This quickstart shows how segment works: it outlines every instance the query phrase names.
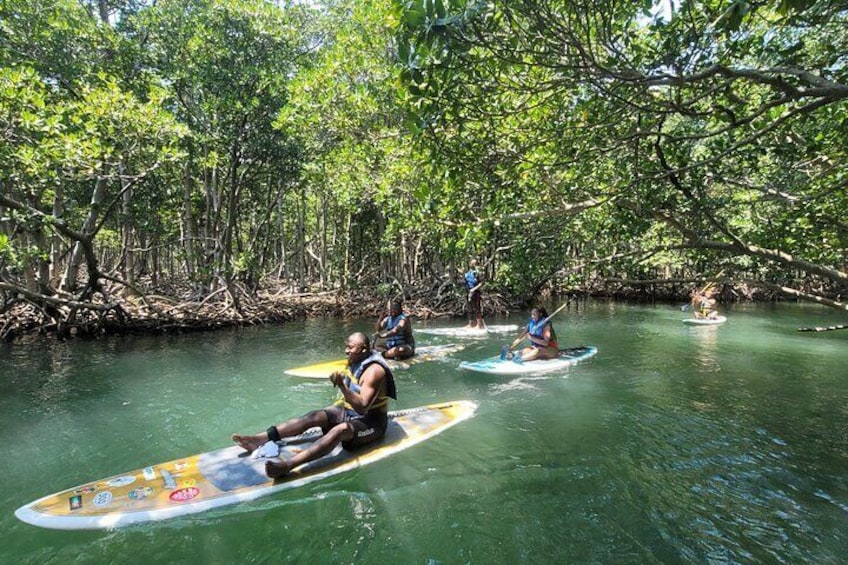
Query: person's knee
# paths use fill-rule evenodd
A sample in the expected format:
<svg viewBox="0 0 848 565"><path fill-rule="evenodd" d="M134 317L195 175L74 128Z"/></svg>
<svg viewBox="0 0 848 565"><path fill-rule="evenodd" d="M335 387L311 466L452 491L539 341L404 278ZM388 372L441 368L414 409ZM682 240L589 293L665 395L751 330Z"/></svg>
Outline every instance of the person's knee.
<svg viewBox="0 0 848 565"><path fill-rule="evenodd" d="M344 422L333 426L326 435L334 441L337 442L348 441L354 437L354 431L352 425L348 422Z"/></svg>
<svg viewBox="0 0 848 565"><path fill-rule="evenodd" d="M311 426L316 426L324 428L329 421L329 417L324 409L314 410L307 413L303 416L303 420L304 420Z"/></svg>

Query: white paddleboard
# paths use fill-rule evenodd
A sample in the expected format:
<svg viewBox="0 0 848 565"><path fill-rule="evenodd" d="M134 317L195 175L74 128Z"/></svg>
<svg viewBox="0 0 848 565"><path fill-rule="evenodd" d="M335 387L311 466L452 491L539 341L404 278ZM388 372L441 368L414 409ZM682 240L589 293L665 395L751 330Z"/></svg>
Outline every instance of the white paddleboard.
<svg viewBox="0 0 848 565"><path fill-rule="evenodd" d="M454 327L443 327L439 328L415 327L415 333L454 337L485 337L490 334L499 333L508 333L518 331L519 326L514 324L512 325L499 325L487 326L481 329L476 328Z"/></svg>
<svg viewBox="0 0 848 565"><path fill-rule="evenodd" d="M475 362L461 362L459 367L466 370L482 373L502 375L519 375L544 373L559 370L594 356L597 352L597 348L593 346L583 346L563 350L556 359L527 361L519 363L511 359L502 359L498 356Z"/></svg>
<svg viewBox="0 0 848 565"><path fill-rule="evenodd" d="M295 468L288 476L279 480L269 479L263 471L267 459L244 456L244 450L235 446L154 465L98 480L47 496L17 509L15 513L20 520L40 527L69 530L114 528L140 523L168 519L259 498L277 492L295 488L375 462L424 441L473 416L477 405L469 401L456 401L391 412L386 435L381 441L351 452L338 446L326 456ZM280 442L282 456L289 457L308 447L322 434L317 427L299 436Z"/></svg>
<svg viewBox="0 0 848 565"><path fill-rule="evenodd" d="M727 321L726 317L721 315L714 318L687 318L682 320L683 323L689 325L716 325L721 324Z"/></svg>
<svg viewBox="0 0 848 565"><path fill-rule="evenodd" d="M435 360L443 358L450 354L463 350L466 346L458 344L437 345L416 347L415 356L401 361L393 360L385 360L392 370L407 369L411 366L422 362ZM306 378L314 378L327 379L332 372L344 370L347 364L347 359L337 359L335 360L288 369L283 372L288 375Z"/></svg>

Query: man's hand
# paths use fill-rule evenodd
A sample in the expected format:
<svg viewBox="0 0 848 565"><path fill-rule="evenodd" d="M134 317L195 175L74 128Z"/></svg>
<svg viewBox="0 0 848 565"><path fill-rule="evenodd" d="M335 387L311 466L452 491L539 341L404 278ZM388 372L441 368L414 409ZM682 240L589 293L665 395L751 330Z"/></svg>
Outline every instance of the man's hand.
<svg viewBox="0 0 848 565"><path fill-rule="evenodd" d="M338 387L343 384L346 376L344 372L340 371L334 371L329 377L334 387Z"/></svg>

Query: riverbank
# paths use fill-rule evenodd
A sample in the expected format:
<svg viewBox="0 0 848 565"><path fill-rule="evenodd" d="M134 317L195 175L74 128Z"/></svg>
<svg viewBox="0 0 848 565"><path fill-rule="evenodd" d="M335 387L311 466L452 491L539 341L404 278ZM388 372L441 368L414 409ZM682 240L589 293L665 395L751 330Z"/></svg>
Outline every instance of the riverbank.
<svg viewBox="0 0 848 565"><path fill-rule="evenodd" d="M199 298L188 285L171 286L166 292L161 289L144 294L122 295L117 292L104 294L110 299L83 303L53 299L48 304L21 297L6 300L6 307L0 317L0 341L13 342L46 336L61 339L78 337L91 338L107 335L208 331L228 327L270 324L315 317L346 318L378 317L385 309L387 294L384 289L370 288L347 290L292 292L289 285L274 281L268 281L251 293L238 286L230 289L221 289ZM465 316L465 292L461 289L442 287L410 287L403 289L404 310L416 319L450 318ZM520 308L521 300L496 293L487 293L484 308L486 315L505 315Z"/></svg>
<svg viewBox="0 0 848 565"><path fill-rule="evenodd" d="M387 298L403 294L406 314L420 320L465 318L467 305L465 289L456 285L427 285L395 287L388 293L384 287L344 290L293 292L288 282L267 280L252 292L238 285L228 289L223 288L201 296L187 284L172 284L166 289L146 288L144 294L123 294L117 290L103 293L109 300L87 303L56 299L46 303L19 298L6 300L6 306L0 316L0 341L13 342L46 336L59 339L78 337L93 338L106 335L164 333L206 331L229 327L269 324L314 317L347 318L376 318L384 311ZM533 301L557 301L557 295L582 299L589 297L636 302L687 302L689 292L699 281L675 279L650 281L598 280L588 288L562 289L556 294L547 291L541 296L528 298L491 288L484 293L483 308L486 317L504 316L528 308ZM746 301L777 300L780 296L743 286L726 283L719 286L717 297L719 303Z"/></svg>

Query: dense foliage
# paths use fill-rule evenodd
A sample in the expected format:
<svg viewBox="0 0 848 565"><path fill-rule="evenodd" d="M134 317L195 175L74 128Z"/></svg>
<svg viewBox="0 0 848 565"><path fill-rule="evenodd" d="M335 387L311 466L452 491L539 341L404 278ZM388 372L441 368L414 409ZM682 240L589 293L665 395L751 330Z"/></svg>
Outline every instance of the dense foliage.
<svg viewBox="0 0 848 565"><path fill-rule="evenodd" d="M597 281L639 282L710 277L770 289L846 309L848 242L846 177L848 12L840 2L802 0L645 2L622 0L447 1L443 0L284 2L261 0L164 0L153 3L97 0L8 0L0 6L0 280L4 308L24 300L52 319L68 319L78 311L119 309L120 296L159 294L179 283L197 300L219 298L234 308L272 278L291 288L405 287L413 283L450 281L471 257L481 259L490 277L515 294L529 296L544 288L589 288Z"/></svg>
<svg viewBox="0 0 848 565"><path fill-rule="evenodd" d="M504 243L505 259L517 276L568 273L585 260L598 260L588 273L644 278L686 271L720 274L846 308L844 303L827 300L845 293L848 226L839 211L846 208L845 130L846 110L846 6L831 2L685 1L681 3L617 1L441 2L424 2L405 12L399 52L405 54L408 101L418 116L422 134L435 159L452 171L454 191L443 195L452 202L465 193L474 206L452 208L456 215Z"/></svg>

